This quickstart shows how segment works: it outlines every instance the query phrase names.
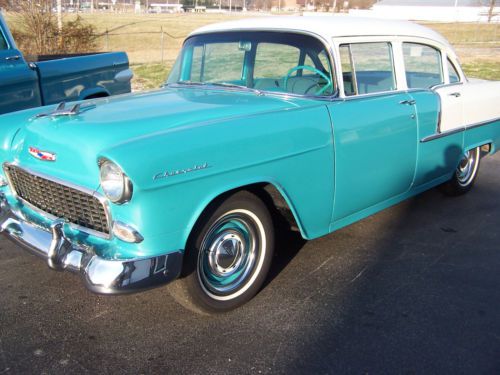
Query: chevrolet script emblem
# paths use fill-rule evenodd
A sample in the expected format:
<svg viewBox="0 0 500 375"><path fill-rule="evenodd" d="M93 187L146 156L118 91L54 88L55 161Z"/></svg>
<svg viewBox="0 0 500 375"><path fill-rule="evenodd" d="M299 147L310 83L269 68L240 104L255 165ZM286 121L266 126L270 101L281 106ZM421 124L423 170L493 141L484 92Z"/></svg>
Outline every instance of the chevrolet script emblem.
<svg viewBox="0 0 500 375"><path fill-rule="evenodd" d="M55 161L56 159L56 154L51 152L43 151L33 147L29 147L29 153L34 157L41 160L46 161Z"/></svg>

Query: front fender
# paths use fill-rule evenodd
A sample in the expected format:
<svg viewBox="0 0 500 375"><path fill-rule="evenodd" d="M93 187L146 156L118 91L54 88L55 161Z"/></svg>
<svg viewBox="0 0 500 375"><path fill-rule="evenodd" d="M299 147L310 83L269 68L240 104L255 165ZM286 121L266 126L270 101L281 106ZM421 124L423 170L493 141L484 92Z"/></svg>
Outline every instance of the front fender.
<svg viewBox="0 0 500 375"><path fill-rule="evenodd" d="M264 182L273 184L288 203L305 238L314 238L328 233L333 204L334 174L332 131L328 111L324 105L316 105L243 118L189 125L127 142L106 150L100 155L118 163L134 184L134 196L128 204L112 207L114 219L133 224L144 237L158 238L158 254L171 250L184 249L191 230L202 212L213 199L228 191L251 184Z"/></svg>

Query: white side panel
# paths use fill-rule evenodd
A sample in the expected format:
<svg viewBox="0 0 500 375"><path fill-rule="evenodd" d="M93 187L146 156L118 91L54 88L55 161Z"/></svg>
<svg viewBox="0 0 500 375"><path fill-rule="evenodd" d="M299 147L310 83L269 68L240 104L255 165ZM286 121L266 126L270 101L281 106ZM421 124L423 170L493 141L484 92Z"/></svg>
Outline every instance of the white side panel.
<svg viewBox="0 0 500 375"><path fill-rule="evenodd" d="M466 126L500 118L500 81L488 81L472 80L468 83L463 85L462 91L464 118L464 122Z"/></svg>
<svg viewBox="0 0 500 375"><path fill-rule="evenodd" d="M453 85L440 87L435 90L440 97L441 104L440 129L441 132L450 131L464 126L463 103L462 91L464 85Z"/></svg>

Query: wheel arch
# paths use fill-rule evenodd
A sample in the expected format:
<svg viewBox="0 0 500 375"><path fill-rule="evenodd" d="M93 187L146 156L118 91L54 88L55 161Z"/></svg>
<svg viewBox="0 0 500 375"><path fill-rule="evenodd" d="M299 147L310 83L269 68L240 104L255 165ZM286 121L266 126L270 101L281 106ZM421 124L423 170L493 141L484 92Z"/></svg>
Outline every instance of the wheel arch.
<svg viewBox="0 0 500 375"><path fill-rule="evenodd" d="M84 90L80 93L79 98L79 100L85 100L101 98L108 97L110 96L110 94L105 88L97 87L96 88Z"/></svg>
<svg viewBox="0 0 500 375"><path fill-rule="evenodd" d="M187 244L188 240L196 226L206 212L213 207L237 192L243 191L247 191L257 196L268 208L273 216L283 210L287 210L291 213L291 217L287 217L291 226L295 225L299 230L303 238L307 238L306 231L294 206L292 201L281 185L275 182L265 181L249 182L214 192L207 196L206 198L193 215L186 229L184 244Z"/></svg>

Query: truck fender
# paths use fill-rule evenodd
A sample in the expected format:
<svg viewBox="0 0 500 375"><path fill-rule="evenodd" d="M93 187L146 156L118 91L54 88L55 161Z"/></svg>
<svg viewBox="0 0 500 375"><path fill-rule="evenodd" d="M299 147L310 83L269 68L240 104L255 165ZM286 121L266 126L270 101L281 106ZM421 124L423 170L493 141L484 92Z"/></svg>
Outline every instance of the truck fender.
<svg viewBox="0 0 500 375"><path fill-rule="evenodd" d="M134 76L134 75L131 69L126 69L119 72L115 75L114 80L117 82L123 83L127 83L131 81Z"/></svg>

